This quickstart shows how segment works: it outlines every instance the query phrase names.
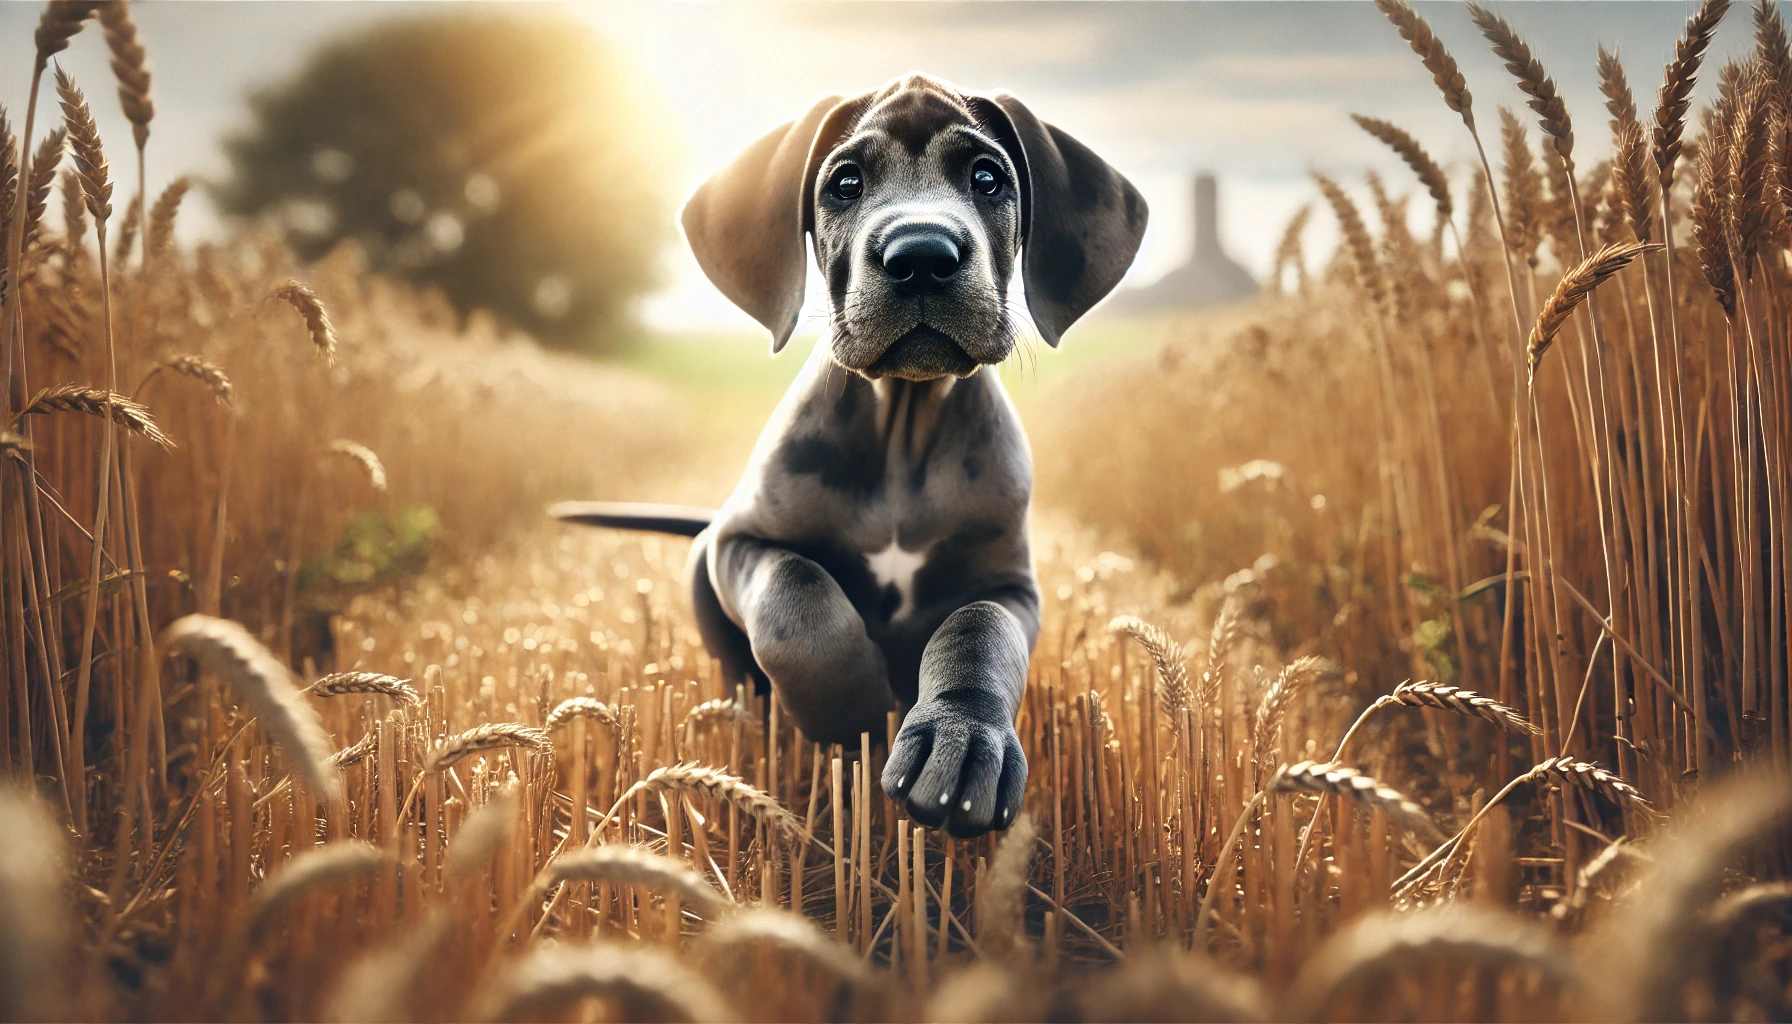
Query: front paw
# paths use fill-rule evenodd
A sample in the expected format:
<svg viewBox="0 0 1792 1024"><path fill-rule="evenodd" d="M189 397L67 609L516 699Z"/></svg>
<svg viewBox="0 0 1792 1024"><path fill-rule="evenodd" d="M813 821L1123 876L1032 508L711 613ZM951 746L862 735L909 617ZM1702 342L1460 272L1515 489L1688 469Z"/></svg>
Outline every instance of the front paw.
<svg viewBox="0 0 1792 1024"><path fill-rule="evenodd" d="M919 703L907 715L893 745L881 781L889 798L905 805L912 818L933 828L944 826L953 836L972 837L1009 826L1021 809L1027 773L1026 759L1012 722L949 696Z"/></svg>

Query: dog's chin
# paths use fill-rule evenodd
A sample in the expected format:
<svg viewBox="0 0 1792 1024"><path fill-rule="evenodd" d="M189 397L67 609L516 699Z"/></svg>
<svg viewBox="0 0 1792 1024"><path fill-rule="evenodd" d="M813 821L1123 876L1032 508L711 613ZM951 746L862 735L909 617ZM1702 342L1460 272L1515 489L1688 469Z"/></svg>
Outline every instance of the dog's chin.
<svg viewBox="0 0 1792 1024"><path fill-rule="evenodd" d="M913 381L927 381L947 377L969 377L982 364L949 336L925 324L913 328L892 343L869 365L859 371L872 380L889 377Z"/></svg>

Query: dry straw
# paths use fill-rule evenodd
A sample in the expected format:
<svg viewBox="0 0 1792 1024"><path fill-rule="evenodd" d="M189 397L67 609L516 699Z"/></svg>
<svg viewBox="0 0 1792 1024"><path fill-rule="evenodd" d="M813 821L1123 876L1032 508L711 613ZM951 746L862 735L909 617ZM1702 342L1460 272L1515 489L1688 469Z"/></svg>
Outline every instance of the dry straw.
<svg viewBox="0 0 1792 1024"><path fill-rule="evenodd" d="M36 798L20 785L0 783L0 835L5 835L6 853L0 857L0 1020L21 1021L60 1018L64 987L59 981L66 958L74 912L66 897L68 884L64 830Z"/></svg>
<svg viewBox="0 0 1792 1024"><path fill-rule="evenodd" d="M177 620L162 633L161 645L171 653L185 653L199 662L202 669L224 679L249 706L313 793L332 800L340 793L340 778L328 762L332 752L316 709L303 700L286 667L238 623L194 613Z"/></svg>
<svg viewBox="0 0 1792 1024"><path fill-rule="evenodd" d="M115 425L149 440L166 450L174 447L172 440L159 429L146 407L125 396L104 389L72 384L61 384L44 388L19 412L17 416L40 415L61 412L81 414L111 420Z"/></svg>
<svg viewBox="0 0 1792 1024"><path fill-rule="evenodd" d="M370 486L377 491L386 491L388 486L387 474L383 464L379 457L373 450L362 444L348 439L335 439L327 447L327 453L344 457L358 464L366 474Z"/></svg>
<svg viewBox="0 0 1792 1024"><path fill-rule="evenodd" d="M1159 702L1168 714L1193 706L1194 694L1189 684L1185 653L1182 647L1161 628L1134 616L1118 616L1109 623L1109 631L1132 637L1152 656L1157 672L1157 693Z"/></svg>
<svg viewBox="0 0 1792 1024"><path fill-rule="evenodd" d="M379 673L360 671L349 671L329 674L318 679L307 688L314 696L327 697L350 695L381 695L390 697L409 707L420 707L423 701L410 681Z"/></svg>
<svg viewBox="0 0 1792 1024"><path fill-rule="evenodd" d="M1523 971L1558 993L1576 988L1578 979L1569 950L1547 929L1521 916L1462 903L1441 909L1365 916L1330 936L1305 962L1294 982L1282 1016L1291 1020L1326 1020L1346 1011L1337 1003L1354 992L1367 1001L1356 1003L1359 1011L1390 998L1390 982L1404 975L1420 976L1446 968L1495 972Z"/></svg>
<svg viewBox="0 0 1792 1024"><path fill-rule="evenodd" d="M302 316L306 323L310 338L314 346L330 365L334 364L338 338L327 312L320 299L309 286L296 280L289 280L272 291L271 296L288 304Z"/></svg>
<svg viewBox="0 0 1792 1024"><path fill-rule="evenodd" d="M599 722L613 729L621 729L621 722L614 710L604 703L589 697L574 697L563 701L554 708L546 718L545 728L550 731L554 730L576 718L588 718Z"/></svg>
<svg viewBox="0 0 1792 1024"><path fill-rule="evenodd" d="M487 723L447 738L432 752L426 764L426 771L437 772L445 770L472 755L515 746L531 753L553 757L554 749L548 734L543 730L516 723Z"/></svg>
<svg viewBox="0 0 1792 1024"><path fill-rule="evenodd" d="M548 865L547 874L550 884L581 882L637 886L667 896L677 896L683 904L707 919L713 919L733 909L733 902L715 889L683 861L634 845L614 844L573 851L562 855Z"/></svg>
<svg viewBox="0 0 1792 1024"><path fill-rule="evenodd" d="M1362 129L1394 150L1415 174L1431 195L1440 222L1447 222L1452 216L1453 204L1447 177L1442 169L1417 140L1404 130L1388 121L1352 113L1351 118Z"/></svg>
<svg viewBox="0 0 1792 1024"><path fill-rule="evenodd" d="M1542 358L1572 314L1596 288L1626 267L1644 252L1658 247L1640 242L1621 242L1607 245L1590 255L1565 274L1540 310L1527 342L1528 372L1533 383Z"/></svg>
<svg viewBox="0 0 1792 1024"><path fill-rule="evenodd" d="M666 951L641 945L600 942L587 946L557 946L542 948L512 963L504 979L484 998L479 1017L486 1020L549 1019L563 1014L582 1001L593 998L609 1002L611 1019L675 1022L721 1021L734 1016L713 986Z"/></svg>
<svg viewBox="0 0 1792 1024"><path fill-rule="evenodd" d="M298 856L274 873L255 891L247 911L247 927L250 937L263 935L279 912L309 892L319 889L371 879L393 862L388 854L373 844L356 840L346 840L326 844Z"/></svg>

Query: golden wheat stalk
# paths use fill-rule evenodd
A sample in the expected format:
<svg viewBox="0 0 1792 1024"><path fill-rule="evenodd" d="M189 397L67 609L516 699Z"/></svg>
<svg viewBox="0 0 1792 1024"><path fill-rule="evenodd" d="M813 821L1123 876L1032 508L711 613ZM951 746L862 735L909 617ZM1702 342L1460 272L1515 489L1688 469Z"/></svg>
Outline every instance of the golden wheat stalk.
<svg viewBox="0 0 1792 1024"><path fill-rule="evenodd" d="M1333 935L1310 956L1299 972L1284 1008L1288 1020L1325 1020L1345 1011L1332 1004L1348 993L1373 1001L1377 987L1426 967L1456 977L1471 969L1486 972L1488 977L1521 970L1546 986L1560 991L1571 989L1579 981L1573 955L1550 930L1515 914L1462 903L1415 912L1385 912L1362 917Z"/></svg>
<svg viewBox="0 0 1792 1024"><path fill-rule="evenodd" d="M64 116L69 148L74 160L74 171L89 214L102 225L111 215L112 187L109 176L109 169L97 127L84 95L65 71L58 66L55 73L56 85Z"/></svg>
<svg viewBox="0 0 1792 1024"><path fill-rule="evenodd" d="M1682 150L1682 138L1691 97L1701 63L1719 24L1729 8L1731 0L1702 0L1698 10L1688 19L1683 33L1677 42L1674 56L1666 67L1654 117L1653 152L1663 194L1671 189L1675 175L1675 165Z"/></svg>
<svg viewBox="0 0 1792 1024"><path fill-rule="evenodd" d="M600 942L585 946L556 946L541 948L511 963L504 977L481 1001L475 1020L556 1019L587 999L606 1001L611 1019L698 1022L722 1021L734 1016L712 985L665 950L634 944Z"/></svg>
<svg viewBox="0 0 1792 1024"><path fill-rule="evenodd" d="M312 343L330 366L334 364L338 338L327 312L320 299L309 286L296 280L289 280L272 291L271 296L288 304L299 313L305 321Z"/></svg>
<svg viewBox="0 0 1792 1024"><path fill-rule="evenodd" d="M1241 622L1239 606L1235 598L1228 596L1223 602L1213 624L1205 654L1205 666L1200 678L1199 703L1207 714L1218 713L1221 691L1231 653L1241 634Z"/></svg>
<svg viewBox="0 0 1792 1024"><path fill-rule="evenodd" d="M1521 91L1529 97L1527 103L1538 116L1541 127L1568 173L1572 174L1574 137L1569 113L1554 82L1527 45L1510 24L1474 0L1469 0L1468 7L1471 18L1514 77Z"/></svg>
<svg viewBox="0 0 1792 1024"><path fill-rule="evenodd" d="M1654 176L1649 173L1647 146L1642 126L1634 121L1622 126L1617 132L1611 171L1613 188L1627 223L1637 241L1647 243L1651 240L1655 203Z"/></svg>
<svg viewBox="0 0 1792 1024"><path fill-rule="evenodd" d="M111 58L111 68L117 81L119 98L125 116L132 125L135 144L141 150L146 144L155 110L150 91L151 76L147 64L145 48L138 39L138 31L125 0L107 0L99 7L99 17Z"/></svg>
<svg viewBox="0 0 1792 1024"><path fill-rule="evenodd" d="M158 365L156 370L166 370L199 381L211 391L218 404L227 407L232 406L233 386L226 372L217 364L196 355L178 355L168 358ZM140 384L138 391L143 390Z"/></svg>
<svg viewBox="0 0 1792 1024"><path fill-rule="evenodd" d="M424 702L410 681L385 674L361 671L349 671L325 675L311 684L308 688L313 695L323 697L350 695L381 695L391 697L409 707L420 707Z"/></svg>
<svg viewBox="0 0 1792 1024"><path fill-rule="evenodd" d="M1349 797L1366 806L1386 811L1390 820L1427 838L1442 839L1441 834L1427 813L1408 797L1356 769L1334 763L1303 761L1279 770L1267 787L1272 791L1330 793Z"/></svg>
<svg viewBox="0 0 1792 1024"><path fill-rule="evenodd" d="M330 755L328 762L334 768L341 769L356 765L378 751L378 731L369 731L357 742Z"/></svg>
<svg viewBox="0 0 1792 1024"><path fill-rule="evenodd" d="M188 176L182 176L168 185L151 206L145 234L145 246L151 258L163 257L173 249L175 225L182 202L192 186L193 180Z"/></svg>
<svg viewBox="0 0 1792 1024"><path fill-rule="evenodd" d="M17 1021L58 1019L66 1012L62 1005L68 979L63 977L75 913L65 897L69 884L65 830L27 787L15 782L0 783L0 835L5 836L5 853L0 855L0 1020Z"/></svg>
<svg viewBox="0 0 1792 1024"><path fill-rule="evenodd" d="M1371 708L1376 709L1397 705L1435 708L1484 719L1518 734L1528 736L1539 735L1539 730L1519 713L1491 698L1447 684L1427 681L1408 682L1398 685L1392 693L1377 698Z"/></svg>
<svg viewBox="0 0 1792 1024"><path fill-rule="evenodd" d="M365 472L370 486L377 491L386 491L388 487L387 473L379 457L373 450L362 444L348 439L337 439L330 442L326 449L327 453L345 457L359 465Z"/></svg>
<svg viewBox="0 0 1792 1024"><path fill-rule="evenodd" d="M1639 790L1619 777L1591 762L1579 761L1569 755L1543 761L1531 769L1523 778L1531 780L1547 777L1576 786L1590 793L1602 795L1617 804L1641 810L1645 813L1652 813L1652 807Z"/></svg>
<svg viewBox="0 0 1792 1024"><path fill-rule="evenodd" d="M734 902L708 884L705 879L683 861L633 845L615 844L571 851L554 859L547 867L548 881L552 884L571 882L605 883L635 886L666 895L675 895L688 907L707 919L713 919L734 909Z"/></svg>
<svg viewBox="0 0 1792 1024"><path fill-rule="evenodd" d="M202 669L226 680L252 710L312 792L333 801L340 793L340 778L327 762L332 752L317 709L302 699L288 669L238 623L195 613L177 620L164 630L159 643L171 654L184 653L198 661Z"/></svg>
<svg viewBox="0 0 1792 1024"><path fill-rule="evenodd" d="M751 729L757 729L760 724L756 716L732 699L719 698L703 702L691 708L685 715L680 727L701 730L725 723L739 722Z"/></svg>
<svg viewBox="0 0 1792 1024"><path fill-rule="evenodd" d="M475 754L515 746L531 753L554 757L554 749L548 734L543 730L515 723L487 723L445 739L431 752L424 769L429 772L440 772Z"/></svg>
<svg viewBox="0 0 1792 1024"><path fill-rule="evenodd" d="M1283 667L1265 692L1256 711L1253 734L1253 749L1261 767L1267 767L1274 753L1273 747L1287 708L1295 694L1320 676L1326 667L1324 659L1314 656L1304 656Z"/></svg>
<svg viewBox="0 0 1792 1024"><path fill-rule="evenodd" d="M1119 616L1110 621L1108 628L1110 632L1121 633L1133 638L1150 654L1156 666L1158 699L1164 710L1173 717L1177 711L1193 707L1194 693L1189 683L1184 649L1166 631L1135 616Z"/></svg>
<svg viewBox="0 0 1792 1024"><path fill-rule="evenodd" d="M1306 271L1301 238L1312 211L1312 203L1305 203L1292 216L1285 227L1277 247L1274 259L1274 269L1271 279L1279 287L1283 268L1290 265L1296 270L1296 290L1305 291Z"/></svg>
<svg viewBox="0 0 1792 1024"><path fill-rule="evenodd" d="M1351 119L1369 134L1394 150L1415 174L1431 195L1439 222L1449 222L1453 211L1453 203L1446 174L1419 142L1409 133L1388 121L1352 113Z"/></svg>
<svg viewBox="0 0 1792 1024"><path fill-rule="evenodd" d="M1376 0L1376 5L1390 21L1429 71L1447 106L1460 115L1471 133L1475 130L1471 95L1456 62L1433 32L1427 22L1414 11L1406 0Z"/></svg>
<svg viewBox="0 0 1792 1024"><path fill-rule="evenodd" d="M95 13L101 0L49 0L41 16L35 34L37 68L39 72L47 66L49 58L65 49L72 38Z"/></svg>
<svg viewBox="0 0 1792 1024"><path fill-rule="evenodd" d="M1641 254L1659 246L1638 242L1620 242L1607 245L1592 254L1565 274L1540 310L1527 342L1529 374L1533 384L1542 358L1572 314L1596 288L1632 262Z"/></svg>
<svg viewBox="0 0 1792 1024"><path fill-rule="evenodd" d="M1369 233L1356 206L1336 183L1322 174L1315 172L1313 176L1323 196L1334 213L1359 282L1378 309L1385 306L1388 294L1388 288Z"/></svg>
<svg viewBox="0 0 1792 1024"><path fill-rule="evenodd" d="M800 838L806 834L801 820L771 796L733 775L719 769L688 762L655 769L628 789L606 815L604 821L608 821L618 807L638 793L686 792L704 794L731 804L779 833L792 838Z"/></svg>
<svg viewBox="0 0 1792 1024"><path fill-rule="evenodd" d="M252 939L264 934L278 913L306 894L317 889L356 882L372 878L394 862L388 853L373 844L356 840L344 840L329 843L297 856L270 876L253 894L247 912L247 930Z"/></svg>
<svg viewBox="0 0 1792 1024"><path fill-rule="evenodd" d="M615 730L621 730L622 723L615 711L607 705L593 698L580 696L567 699L558 704L547 716L544 727L551 732L575 718L588 718L599 722Z"/></svg>
<svg viewBox="0 0 1792 1024"><path fill-rule="evenodd" d="M145 438L168 451L175 445L159 428L146 407L122 395L104 389L72 384L58 384L42 389L18 412L19 417L63 412L81 414L109 420L119 427Z"/></svg>

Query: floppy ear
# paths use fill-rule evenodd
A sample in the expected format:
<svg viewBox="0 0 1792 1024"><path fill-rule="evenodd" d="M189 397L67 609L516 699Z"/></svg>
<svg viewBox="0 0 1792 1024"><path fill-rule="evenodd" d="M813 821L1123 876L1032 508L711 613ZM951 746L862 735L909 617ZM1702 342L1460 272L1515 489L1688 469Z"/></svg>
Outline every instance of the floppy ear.
<svg viewBox="0 0 1792 1024"><path fill-rule="evenodd" d="M773 353L782 349L796 326L803 302L805 275L805 230L809 227L808 204L815 165L831 149L845 120L841 97L833 96L820 100L805 115L764 135L699 187L686 204L680 217L688 243L703 271L721 292L771 332Z"/></svg>
<svg viewBox="0 0 1792 1024"><path fill-rule="evenodd" d="M1007 92L973 101L973 109L1009 154L1021 176L1023 275L1028 307L1043 338L1055 348L1063 332L1114 288L1133 261L1146 227L1148 212L1144 199L1129 181L1075 138L1040 120L1017 98Z"/></svg>

